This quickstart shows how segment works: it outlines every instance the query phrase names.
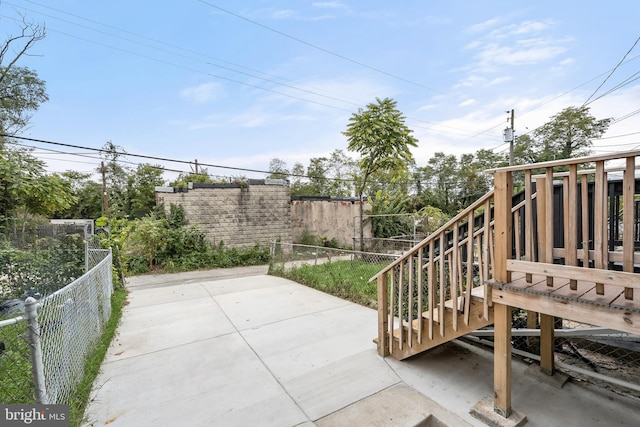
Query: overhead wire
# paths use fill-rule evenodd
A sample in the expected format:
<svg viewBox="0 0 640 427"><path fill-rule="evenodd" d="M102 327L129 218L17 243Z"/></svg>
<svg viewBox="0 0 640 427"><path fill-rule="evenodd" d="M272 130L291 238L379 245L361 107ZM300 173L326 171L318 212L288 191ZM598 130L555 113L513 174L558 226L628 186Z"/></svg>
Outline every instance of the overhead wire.
<svg viewBox="0 0 640 427"><path fill-rule="evenodd" d="M349 62L395 79L445 95L449 95L442 91L396 75L345 56L306 41L279 30L260 23L251 19L223 8L207 1L203 0L199 0L200 2L220 11L252 24L290 39L302 44Z"/></svg>
<svg viewBox="0 0 640 427"><path fill-rule="evenodd" d="M583 104L582 107L588 104L591 99L609 79L615 72L623 63L626 58L640 41L640 35L636 40L631 47L617 64L611 71L604 80L587 99Z"/></svg>

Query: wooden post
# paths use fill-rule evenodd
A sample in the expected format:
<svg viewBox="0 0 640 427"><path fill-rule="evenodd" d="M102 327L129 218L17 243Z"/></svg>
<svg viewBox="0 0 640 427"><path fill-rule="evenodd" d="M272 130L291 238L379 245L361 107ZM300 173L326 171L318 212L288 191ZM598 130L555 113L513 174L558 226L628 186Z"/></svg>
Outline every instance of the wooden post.
<svg viewBox="0 0 640 427"><path fill-rule="evenodd" d="M389 317L388 294L388 277L389 273L385 273L377 278L378 292L378 341L377 348L380 356L384 357L389 355L389 347L388 343L389 339L388 327Z"/></svg>
<svg viewBox="0 0 640 427"><path fill-rule="evenodd" d="M548 375L554 375L554 317L552 316L540 313L540 367L542 372Z"/></svg>
<svg viewBox="0 0 640 427"><path fill-rule="evenodd" d="M626 167L623 179L623 270L629 272L634 272L634 226L635 196L634 192L635 188L635 157L628 157L626 160ZM633 288L626 287L624 293L626 300L633 300Z"/></svg>
<svg viewBox="0 0 640 427"><path fill-rule="evenodd" d="M513 187L512 176L510 172L496 172L494 176L494 224L495 246L494 280L499 283L508 283L511 279L511 274L507 269L506 261L512 257L512 199ZM495 324L494 353L494 411L504 417L508 417L511 413L511 328L512 318L510 306L494 302L494 320Z"/></svg>
<svg viewBox="0 0 640 427"><path fill-rule="evenodd" d="M511 281L511 274L507 271L506 260L512 258L513 247L512 236L513 232L512 227L513 221L512 210L512 202L513 186L512 177L510 172L496 172L494 176L494 218L495 252L494 279L500 283L507 283Z"/></svg>
<svg viewBox="0 0 640 427"><path fill-rule="evenodd" d="M512 413L511 403L512 365L511 331L512 315L510 306L498 303L494 303L494 329L495 333L494 344L494 411L507 419Z"/></svg>

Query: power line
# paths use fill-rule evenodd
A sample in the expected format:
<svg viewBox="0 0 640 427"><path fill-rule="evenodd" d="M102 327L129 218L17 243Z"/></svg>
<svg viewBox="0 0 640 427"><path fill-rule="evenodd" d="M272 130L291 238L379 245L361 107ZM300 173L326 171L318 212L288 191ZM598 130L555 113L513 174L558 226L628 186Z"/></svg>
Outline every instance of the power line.
<svg viewBox="0 0 640 427"><path fill-rule="evenodd" d="M222 8L209 2L203 0L199 0L200 2L220 11L228 14L257 26L285 37L328 54L376 72L413 85L446 95L448 94L437 89L432 88L408 79L396 75L363 63L321 47L288 34L250 19L246 17Z"/></svg>
<svg viewBox="0 0 640 427"><path fill-rule="evenodd" d="M604 80L596 89L587 99L583 104L582 107L583 107L588 104L590 100L598 91L608 80L613 74L622 64L626 58L629 54L635 47L640 41L640 37L638 37L631 47L625 54L621 60L618 63L611 71Z"/></svg>
<svg viewBox="0 0 640 427"><path fill-rule="evenodd" d="M99 148L88 147L58 142L12 135L0 133L0 138L9 138L34 142L54 145L66 147L93 151L101 153L112 153L112 151ZM189 161L173 159L155 156L136 154L125 152L117 152L121 155L166 162L172 162L182 164L187 164L191 165L193 162ZM198 163L200 166L240 171L243 172L251 172L265 174L272 174L277 172L254 169L203 163ZM285 175L294 177L319 179L316 177L302 174L284 173ZM327 177L323 177L322 179L338 181L343 181L354 182L357 180L351 179Z"/></svg>

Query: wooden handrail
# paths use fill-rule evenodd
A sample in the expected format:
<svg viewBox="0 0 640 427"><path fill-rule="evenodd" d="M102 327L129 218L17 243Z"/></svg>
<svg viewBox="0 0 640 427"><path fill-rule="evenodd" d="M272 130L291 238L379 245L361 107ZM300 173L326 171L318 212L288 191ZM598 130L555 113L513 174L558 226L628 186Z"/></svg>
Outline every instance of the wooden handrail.
<svg viewBox="0 0 640 427"><path fill-rule="evenodd" d="M468 216L469 212L471 212L482 207L486 201L493 197L494 191L491 190L476 201L471 205L462 211L434 232L429 235L401 257L394 261L370 279L369 282L372 282L382 275L386 273L423 248L429 243L440 236L442 232L448 230L451 226L464 219Z"/></svg>
<svg viewBox="0 0 640 427"><path fill-rule="evenodd" d="M518 165L488 169L484 171L485 173L494 174L498 172L509 172L524 171L530 169L535 169L550 168L564 166L568 166L574 164L580 164L611 160L618 160L630 157L635 157L640 156L640 151L636 150L637 151L630 151L598 156L590 156L577 158L557 160L531 164Z"/></svg>

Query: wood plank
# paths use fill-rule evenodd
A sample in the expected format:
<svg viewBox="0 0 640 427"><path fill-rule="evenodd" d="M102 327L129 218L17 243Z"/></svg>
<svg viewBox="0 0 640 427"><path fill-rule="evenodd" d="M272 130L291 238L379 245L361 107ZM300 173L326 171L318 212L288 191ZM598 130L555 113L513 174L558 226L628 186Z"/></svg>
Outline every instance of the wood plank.
<svg viewBox="0 0 640 427"><path fill-rule="evenodd" d="M513 191L513 185L511 173L503 172L495 173L494 180L494 220L495 252L494 279L499 282L506 283L511 281L510 274L506 267L506 260L511 258L513 245L512 240L513 231L512 226L513 222L513 218L511 214L511 207Z"/></svg>
<svg viewBox="0 0 640 427"><path fill-rule="evenodd" d="M525 260L530 261L534 261L534 247L533 208L532 171L528 168L525 172L525 246ZM531 281L530 275L528 275L526 280Z"/></svg>
<svg viewBox="0 0 640 427"><path fill-rule="evenodd" d="M414 258L415 257L411 256L407 259L409 260L408 267L409 271L408 272L408 296L407 294L408 305L407 309L408 313L408 321L411 322L413 321L413 301L414 279ZM411 332L408 336L408 345L411 346L413 345L412 338L413 340L413 335Z"/></svg>
<svg viewBox="0 0 640 427"><path fill-rule="evenodd" d="M617 330L634 334L640 334L640 312L615 308L606 308L591 304L539 295L504 289L494 289L492 295L495 307L499 304L505 304L550 315L561 318L598 326L608 327Z"/></svg>
<svg viewBox="0 0 640 427"><path fill-rule="evenodd" d="M565 199L567 202L567 214L564 226L566 231L565 238L565 244L566 252L565 263L566 265L577 266L577 237L578 233L577 226L577 218L578 214L577 205L577 165L570 165L569 176L567 180L567 191ZM571 279L570 287L575 290L577 285L575 279Z"/></svg>
<svg viewBox="0 0 640 427"><path fill-rule="evenodd" d="M635 186L635 157L628 157L626 160L626 169L623 178L623 270L629 272L634 272L634 264L633 260L634 250L634 236ZM625 288L625 298L630 300L633 299L633 288Z"/></svg>
<svg viewBox="0 0 640 427"><path fill-rule="evenodd" d="M540 367L542 372L548 375L553 375L555 370L554 361L554 317L546 314L540 314Z"/></svg>
<svg viewBox="0 0 640 427"><path fill-rule="evenodd" d="M435 243L433 241L429 243L429 273L427 287L428 285L428 290L427 294L428 302L427 300L429 314L428 333L429 339L432 340L434 333L434 318L433 311L435 306L436 292L436 284L437 280L436 271L436 265L434 261L434 247Z"/></svg>
<svg viewBox="0 0 640 427"><path fill-rule="evenodd" d="M474 241L473 237L474 233L474 213L470 211L467 221L468 226L467 243L467 258L466 262L467 268L467 276L464 306L464 320L465 325L469 325L471 295L473 291L474 265Z"/></svg>
<svg viewBox="0 0 640 427"><path fill-rule="evenodd" d="M510 416L512 410L511 403L512 371L511 323L512 325L511 307L500 302L494 304L494 409L500 415L506 418Z"/></svg>
<svg viewBox="0 0 640 427"><path fill-rule="evenodd" d="M424 292L423 281L424 276L423 265L423 250L421 249L418 253L418 261L417 272L418 276L417 280L418 294L418 310L423 312L423 301ZM418 331L418 343L422 343L423 335L423 323L420 323Z"/></svg>
<svg viewBox="0 0 640 427"><path fill-rule="evenodd" d="M398 285L398 297L397 304L398 316L400 319L400 326L402 325L403 319L403 289L405 262L407 261L403 261L403 262L399 264ZM400 339L399 343L401 350L404 343L403 334L404 328L400 327Z"/></svg>
<svg viewBox="0 0 640 427"><path fill-rule="evenodd" d="M451 299L457 301L459 293L458 288L459 274L462 273L458 270L459 262L459 250L458 246L459 234L459 226L455 225L453 232L453 248L452 257L450 257L450 281ZM458 321L457 310L456 308L453 317L453 323L452 323L454 331L458 331Z"/></svg>
<svg viewBox="0 0 640 427"><path fill-rule="evenodd" d="M496 174L500 172L515 171L524 171L528 169L550 168L560 166L567 166L573 164L580 164L598 162L603 162L609 160L617 160L624 158L640 156L640 151L636 150L635 151L621 152L605 155L584 157L568 159L557 160L538 163L532 165L530 164L509 166L500 168L493 168L485 170L486 173Z"/></svg>
<svg viewBox="0 0 640 427"><path fill-rule="evenodd" d="M389 332L392 332L395 328L394 322L395 322L394 310L395 306L394 300L395 296L395 287L397 282L396 277L397 273L396 272L396 268L395 268L387 272L391 277L391 287L389 291L389 319L390 317L389 324ZM393 354L394 340L390 339L388 340L389 346L389 353Z"/></svg>
<svg viewBox="0 0 640 427"><path fill-rule="evenodd" d="M483 269L483 274L486 280L490 280L489 272L492 271L493 262L492 239L491 214L491 200L486 200L484 205L483 240L483 252L484 262L482 263ZM492 304L491 299L492 287L485 285L484 314L485 321L489 318L490 314L489 305Z"/></svg>
<svg viewBox="0 0 640 427"><path fill-rule="evenodd" d="M588 267L589 265L589 215L588 192L588 175L581 175L581 208L582 230L582 258L583 266Z"/></svg>
<svg viewBox="0 0 640 427"><path fill-rule="evenodd" d="M550 167L546 169L546 176L545 183L546 187L545 196L546 199L545 204L545 211L543 216L538 218L538 222L542 221L546 222L545 249L545 254L546 258L542 260L547 263L553 263L554 228L553 222L554 212L554 204L553 197L554 193L553 180L553 169ZM553 286L553 276L547 276L547 286Z"/></svg>
<svg viewBox="0 0 640 427"><path fill-rule="evenodd" d="M594 196L594 267L600 269L605 269L605 252L608 251L607 244L607 232L606 228L607 222L607 213L606 178L604 170L604 161L597 161L596 168L594 190L593 196ZM604 292L603 283L596 284L598 294Z"/></svg>
<svg viewBox="0 0 640 427"><path fill-rule="evenodd" d="M483 314L483 302L479 300L473 299L471 305L471 320L468 326L462 325L457 332L453 331L452 326L452 321L451 317L447 316L447 322L445 326L447 333L445 337L435 333L433 339L425 339L422 344L417 344L412 347L404 346L404 350L400 350L396 344L394 351L391 355L398 360L402 360L413 355L445 343L473 331L489 325L494 322L493 311L491 311L489 320L484 319ZM422 320L426 324L428 320ZM394 330L396 336L399 333ZM389 341L396 341L395 338Z"/></svg>
<svg viewBox="0 0 640 427"><path fill-rule="evenodd" d="M587 268L543 263L536 263L524 261L510 260L507 263L508 268L513 271L559 277L567 279L573 279L613 285L620 285L631 288L640 288L640 275L635 273L611 270Z"/></svg>
<svg viewBox="0 0 640 427"><path fill-rule="evenodd" d="M547 231L546 233L547 221L544 220L546 212L546 195L547 189L546 182L546 178L539 177L536 181L536 205L538 240L538 260L544 262L546 261L547 257L546 251L547 247L546 241Z"/></svg>
<svg viewBox="0 0 640 427"><path fill-rule="evenodd" d="M445 263L444 256L440 256L439 265L439 277L440 279L437 285L439 294L439 307L444 307L445 297ZM440 325L440 333L441 337L445 337L444 310L439 310L438 321ZM442 237L440 239L440 254L444 254L444 233L442 233Z"/></svg>
<svg viewBox="0 0 640 427"><path fill-rule="evenodd" d="M378 341L377 345L378 353L381 357L385 357L389 355L388 341L389 333L388 335L389 329L388 328L389 318L388 297L389 293L388 286L388 274L383 274L377 278L378 292Z"/></svg>

